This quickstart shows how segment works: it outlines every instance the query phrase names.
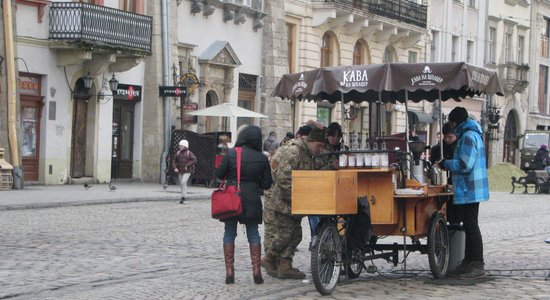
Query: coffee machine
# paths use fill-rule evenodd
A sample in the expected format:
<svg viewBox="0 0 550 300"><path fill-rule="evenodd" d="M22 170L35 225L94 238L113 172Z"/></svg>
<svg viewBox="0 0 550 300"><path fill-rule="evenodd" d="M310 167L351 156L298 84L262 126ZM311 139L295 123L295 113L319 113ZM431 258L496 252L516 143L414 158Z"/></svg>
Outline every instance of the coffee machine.
<svg viewBox="0 0 550 300"><path fill-rule="evenodd" d="M412 153L413 157L413 162L412 160L410 169L411 173L411 178L416 180L422 184L426 184L426 181L424 171L424 161L420 158L425 149L426 145L424 141L418 140L413 141L409 141L409 149Z"/></svg>

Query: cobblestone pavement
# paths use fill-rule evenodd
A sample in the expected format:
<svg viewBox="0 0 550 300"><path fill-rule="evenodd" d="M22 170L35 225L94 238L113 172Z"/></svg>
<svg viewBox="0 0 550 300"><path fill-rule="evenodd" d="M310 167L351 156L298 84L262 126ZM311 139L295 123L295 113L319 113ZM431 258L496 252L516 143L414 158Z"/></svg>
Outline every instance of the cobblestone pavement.
<svg viewBox="0 0 550 300"><path fill-rule="evenodd" d="M236 284L228 286L224 284L224 267L222 249L223 224L209 218L210 201L206 200L192 200L186 205L178 205L172 202L146 202L9 211L0 211L0 299L269 299L315 299L320 298L311 281L307 241L303 241L295 259L295 265L309 274L305 281L280 280L264 275L265 285L255 285L252 280L250 262L244 229L239 228L236 250ZM457 299L550 299L550 244L543 243L550 235L550 197L546 195L512 195L504 193L492 193L492 200L481 205L480 218L485 245L486 267L490 272L489 280L475 285L452 284L431 280L427 256L416 253L410 254L407 260L407 275L403 277L402 264L396 267L382 260L374 260L381 274L363 274L356 280L343 279L329 299L354 299L358 298L389 299L419 299L434 298ZM304 236L309 240L309 230L304 220Z"/></svg>

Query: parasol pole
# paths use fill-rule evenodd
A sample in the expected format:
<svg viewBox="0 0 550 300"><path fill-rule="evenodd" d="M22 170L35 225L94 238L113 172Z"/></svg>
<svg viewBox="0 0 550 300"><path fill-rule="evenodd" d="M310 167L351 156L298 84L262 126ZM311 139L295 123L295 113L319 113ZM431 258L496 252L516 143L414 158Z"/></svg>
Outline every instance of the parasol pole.
<svg viewBox="0 0 550 300"><path fill-rule="evenodd" d="M408 155L409 151L409 132L408 103L408 91L409 90L405 89L405 106L406 114L405 112L406 128L405 136L406 142L406 152ZM408 159L406 159L406 163L408 167L407 175L407 179L410 179L411 161Z"/></svg>
<svg viewBox="0 0 550 300"><path fill-rule="evenodd" d="M440 159L442 159L444 158L443 153L443 130L442 132L443 125L443 121L442 102L442 97L441 90L438 91L439 95L439 113L440 139L440 143L439 141L440 147Z"/></svg>

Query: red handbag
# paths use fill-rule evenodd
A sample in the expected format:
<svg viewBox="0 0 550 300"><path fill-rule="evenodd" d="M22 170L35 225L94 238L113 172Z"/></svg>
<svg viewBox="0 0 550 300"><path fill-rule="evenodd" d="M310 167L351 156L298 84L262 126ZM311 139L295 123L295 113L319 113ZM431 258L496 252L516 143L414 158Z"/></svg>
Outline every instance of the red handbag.
<svg viewBox="0 0 550 300"><path fill-rule="evenodd" d="M229 186L225 185L225 179L217 189L212 192L211 200L211 208L212 218L221 220L232 217L241 215L243 211L240 193L240 182L241 160L241 155L242 147L234 147L237 154L237 186L233 185Z"/></svg>

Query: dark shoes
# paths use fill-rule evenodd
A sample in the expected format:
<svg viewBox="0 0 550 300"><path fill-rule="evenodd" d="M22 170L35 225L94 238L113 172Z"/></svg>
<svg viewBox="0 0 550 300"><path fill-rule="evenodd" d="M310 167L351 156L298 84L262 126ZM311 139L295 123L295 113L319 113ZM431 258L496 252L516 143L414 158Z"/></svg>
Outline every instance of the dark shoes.
<svg viewBox="0 0 550 300"><path fill-rule="evenodd" d="M179 204L187 204L187 201L185 197L182 197L179 202Z"/></svg>
<svg viewBox="0 0 550 300"><path fill-rule="evenodd" d="M475 261L471 262L467 271L463 273L458 276L460 279L472 279L483 278L487 276L487 274L484 268L484 263Z"/></svg>
<svg viewBox="0 0 550 300"><path fill-rule="evenodd" d="M454 270L447 273L447 277L452 278L467 279L471 279L482 278L488 276L484 268L484 262L472 261L471 262L463 260L459 266Z"/></svg>

